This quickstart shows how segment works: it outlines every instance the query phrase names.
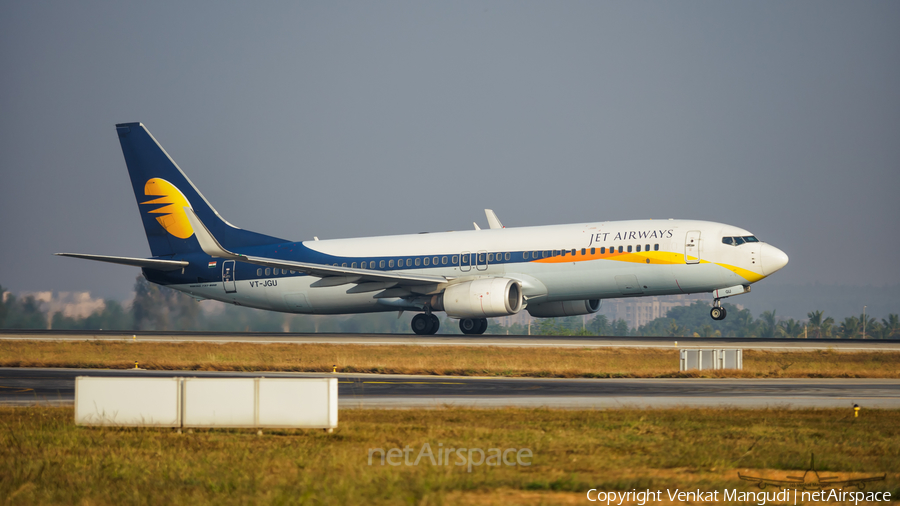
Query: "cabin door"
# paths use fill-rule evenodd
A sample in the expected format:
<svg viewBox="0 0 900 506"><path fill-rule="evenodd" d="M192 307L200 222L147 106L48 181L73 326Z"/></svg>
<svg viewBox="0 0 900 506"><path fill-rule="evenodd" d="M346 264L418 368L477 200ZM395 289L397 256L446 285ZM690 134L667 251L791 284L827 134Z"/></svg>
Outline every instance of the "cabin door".
<svg viewBox="0 0 900 506"><path fill-rule="evenodd" d="M685 238L685 264L698 264L700 261L700 231L688 231Z"/></svg>
<svg viewBox="0 0 900 506"><path fill-rule="evenodd" d="M223 285L226 293L235 293L236 289L234 269L235 269L235 260L227 260L223 262L222 275Z"/></svg>

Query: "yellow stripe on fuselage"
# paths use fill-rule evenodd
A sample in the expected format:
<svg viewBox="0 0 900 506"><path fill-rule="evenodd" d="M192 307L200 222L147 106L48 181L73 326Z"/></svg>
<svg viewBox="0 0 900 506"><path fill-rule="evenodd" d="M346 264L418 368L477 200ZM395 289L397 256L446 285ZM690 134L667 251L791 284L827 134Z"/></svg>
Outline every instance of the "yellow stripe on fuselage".
<svg viewBox="0 0 900 506"><path fill-rule="evenodd" d="M577 252L574 256L570 254L533 260L529 263L537 263L552 264L598 260L608 260L640 264L663 265L677 265L686 263L685 256L679 253L659 251L648 252L598 253L593 254L587 253L583 255ZM723 263L714 263L731 271L752 283L762 279L766 276L747 269ZM700 259L699 264L713 263Z"/></svg>

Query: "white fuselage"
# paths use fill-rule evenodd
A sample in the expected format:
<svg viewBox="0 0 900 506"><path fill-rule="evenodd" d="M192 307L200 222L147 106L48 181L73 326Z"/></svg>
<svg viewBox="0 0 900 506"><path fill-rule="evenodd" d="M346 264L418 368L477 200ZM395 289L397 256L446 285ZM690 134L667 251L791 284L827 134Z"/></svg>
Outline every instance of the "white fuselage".
<svg viewBox="0 0 900 506"><path fill-rule="evenodd" d="M763 242L748 242L738 245L723 243L723 237L753 237L748 231L733 226L711 222L683 220L635 220L551 226L510 228L299 242L300 248L332 257L336 264L380 270L440 275L449 279L451 284L486 277L508 278L519 282L529 304L573 300L697 293L754 283L783 267L787 262L786 254ZM310 286L321 278L279 270L247 266L237 270L233 285L219 282L168 285L195 296L258 308L285 312L331 314L402 310L406 303L399 298L376 296L377 290L354 294L354 284L334 286Z"/></svg>

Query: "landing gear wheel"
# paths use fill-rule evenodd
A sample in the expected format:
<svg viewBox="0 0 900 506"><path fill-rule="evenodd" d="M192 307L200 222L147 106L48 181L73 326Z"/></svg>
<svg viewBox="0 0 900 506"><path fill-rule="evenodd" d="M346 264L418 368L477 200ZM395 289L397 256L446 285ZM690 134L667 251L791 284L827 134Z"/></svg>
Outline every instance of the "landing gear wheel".
<svg viewBox="0 0 900 506"><path fill-rule="evenodd" d="M724 312L722 308L718 307L713 307L710 312L710 315L713 320L721 320L724 316Z"/></svg>
<svg viewBox="0 0 900 506"><path fill-rule="evenodd" d="M480 321L477 319L468 318L460 319L459 324L460 329L463 334L474 334L478 333L477 331L480 327Z"/></svg>
<svg viewBox="0 0 900 506"><path fill-rule="evenodd" d="M721 315L720 320L724 320L726 318L727 314L727 312L725 308L720 308L721 310Z"/></svg>
<svg viewBox="0 0 900 506"><path fill-rule="evenodd" d="M412 318L411 325L412 329L416 334L423 335L432 334L435 327L435 323L432 319L431 315L421 314L417 314Z"/></svg>
<svg viewBox="0 0 900 506"><path fill-rule="evenodd" d="M429 316L432 322L432 327L430 332L428 333L432 334L436 334L440 327L440 321L436 315L432 314L429 315Z"/></svg>
<svg viewBox="0 0 900 506"><path fill-rule="evenodd" d="M481 319L480 318L480 323L479 330L474 333L479 334L483 334L486 330L488 326L488 320L485 318Z"/></svg>

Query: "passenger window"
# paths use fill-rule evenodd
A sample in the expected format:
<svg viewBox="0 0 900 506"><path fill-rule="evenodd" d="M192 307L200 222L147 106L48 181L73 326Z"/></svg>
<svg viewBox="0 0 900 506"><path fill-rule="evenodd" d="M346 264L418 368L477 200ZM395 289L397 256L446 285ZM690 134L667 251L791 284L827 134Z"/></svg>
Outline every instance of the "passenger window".
<svg viewBox="0 0 900 506"><path fill-rule="evenodd" d="M421 260L418 256L416 259L415 257L415 265L416 267L420 266L421 262ZM407 263L408 264L409 264L408 260Z"/></svg>
<svg viewBox="0 0 900 506"><path fill-rule="evenodd" d="M645 251L650 251L650 246L651 245L647 244L645 246Z"/></svg>
<svg viewBox="0 0 900 506"><path fill-rule="evenodd" d="M433 265L437 266L439 263L439 259L436 255L432 260Z"/></svg>
<svg viewBox="0 0 900 506"><path fill-rule="evenodd" d="M601 247L600 249L600 253L601 255L606 253L606 249L605 247Z"/></svg>
<svg viewBox="0 0 900 506"><path fill-rule="evenodd" d="M257 276L261 276L262 274L262 270L263 269L259 268L257 270Z"/></svg>
<svg viewBox="0 0 900 506"><path fill-rule="evenodd" d="M492 262L494 260L493 255L493 253L488 253L487 257L487 261L490 262Z"/></svg>
<svg viewBox="0 0 900 506"><path fill-rule="evenodd" d="M389 269L394 267L394 260L392 259L391 258L388 262Z"/></svg>
<svg viewBox="0 0 900 506"><path fill-rule="evenodd" d="M406 265L407 267L411 267L412 265L412 260L408 258L406 260Z"/></svg>
<svg viewBox="0 0 900 506"><path fill-rule="evenodd" d="M463 264L467 264L469 263L470 255L461 255L460 257L462 265Z"/></svg>
<svg viewBox="0 0 900 506"><path fill-rule="evenodd" d="M619 246L618 248L618 252L621 253L623 252L623 246Z"/></svg>
<svg viewBox="0 0 900 506"><path fill-rule="evenodd" d="M655 244L654 247L654 251L658 251L659 249L659 244Z"/></svg>
<svg viewBox="0 0 900 506"><path fill-rule="evenodd" d="M509 261L511 258L511 254L508 252L507 251L504 255L504 259L505 261Z"/></svg>
<svg viewBox="0 0 900 506"><path fill-rule="evenodd" d="M399 268L403 266L403 260L404 259L400 258L398 259L397 260L397 267Z"/></svg>
<svg viewBox="0 0 900 506"><path fill-rule="evenodd" d="M446 256L443 256L441 260L442 265L446 265L448 263L447 258ZM454 262L455 264L455 260L454 258Z"/></svg>
<svg viewBox="0 0 900 506"><path fill-rule="evenodd" d="M567 250L561 250L560 252L562 256L565 256L567 252Z"/></svg>
<svg viewBox="0 0 900 506"><path fill-rule="evenodd" d="M550 255L550 250L547 250L543 251L543 258L548 258Z"/></svg>
<svg viewBox="0 0 900 506"><path fill-rule="evenodd" d="M484 253L480 253L479 255L478 253L478 259L477 261L482 264L486 263L485 262L486 256Z"/></svg>
<svg viewBox="0 0 900 506"><path fill-rule="evenodd" d="M528 252L523 252L523 259L527 260L528 258Z"/></svg>
<svg viewBox="0 0 900 506"><path fill-rule="evenodd" d="M270 268L266 268L265 271L265 275L268 276L270 275Z"/></svg>
<svg viewBox="0 0 900 506"><path fill-rule="evenodd" d="M340 266L345 267L347 267L347 263L345 262Z"/></svg>
<svg viewBox="0 0 900 506"><path fill-rule="evenodd" d="M352 262L351 267L351 268L355 268L357 267L357 263L356 262Z"/></svg>
<svg viewBox="0 0 900 506"><path fill-rule="evenodd" d="M582 256L586 255L586 249L584 248L581 249L581 254Z"/></svg>
<svg viewBox="0 0 900 506"><path fill-rule="evenodd" d="M455 255L451 257L452 263L454 265L456 265L458 262L458 257Z"/></svg>
<svg viewBox="0 0 900 506"><path fill-rule="evenodd" d="M375 261L370 261L369 264L369 268L374 270L376 263Z"/></svg>
<svg viewBox="0 0 900 506"><path fill-rule="evenodd" d="M385 266L385 262L386 261L382 260L380 261L379 262L379 268L384 268Z"/></svg>
<svg viewBox="0 0 900 506"><path fill-rule="evenodd" d="M595 255L596 251L596 248L591 248L590 253L592 254L590 255ZM601 248L601 252L603 252L605 249L606 248Z"/></svg>
<svg viewBox="0 0 900 506"><path fill-rule="evenodd" d="M430 258L425 256L423 260L424 266L429 266L430 260Z"/></svg>
<svg viewBox="0 0 900 506"><path fill-rule="evenodd" d="M294 270L290 270L290 274L296 274L296 271Z"/></svg>
<svg viewBox="0 0 900 506"><path fill-rule="evenodd" d="M627 252L632 252L632 246L630 245L628 246L627 247Z"/></svg>
<svg viewBox="0 0 900 506"><path fill-rule="evenodd" d="M636 248L636 252L641 252L641 245L637 245Z"/></svg>

